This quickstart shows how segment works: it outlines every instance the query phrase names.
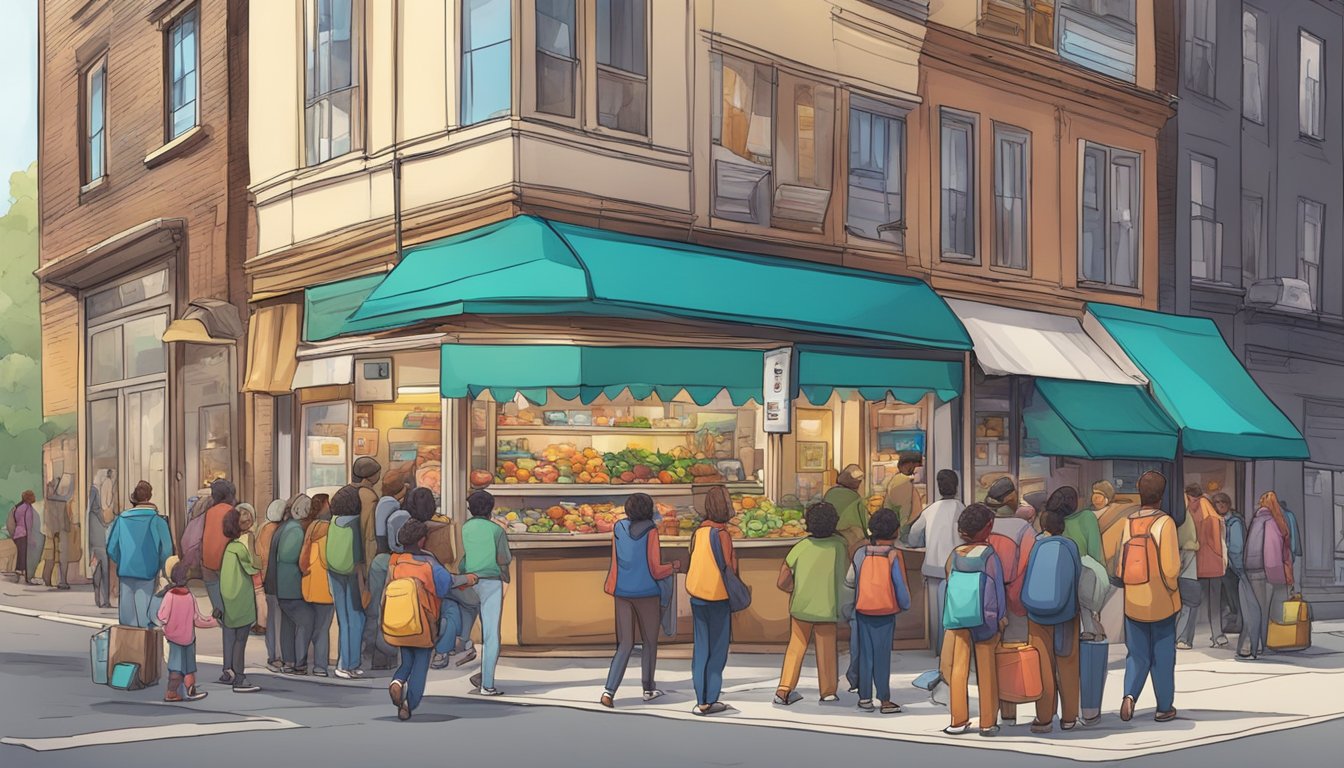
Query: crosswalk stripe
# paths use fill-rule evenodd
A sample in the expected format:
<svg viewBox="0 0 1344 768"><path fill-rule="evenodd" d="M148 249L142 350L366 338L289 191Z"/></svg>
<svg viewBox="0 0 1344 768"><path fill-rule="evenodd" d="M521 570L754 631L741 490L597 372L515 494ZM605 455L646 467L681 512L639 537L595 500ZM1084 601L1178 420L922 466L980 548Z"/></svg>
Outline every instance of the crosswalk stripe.
<svg viewBox="0 0 1344 768"><path fill-rule="evenodd" d="M266 730L282 730L305 727L292 721L276 718L248 718L240 721L202 724L188 723L108 730L68 736L39 738L23 738L7 737L0 740L0 744L20 746L39 752L56 751L94 746L124 744L169 739Z"/></svg>

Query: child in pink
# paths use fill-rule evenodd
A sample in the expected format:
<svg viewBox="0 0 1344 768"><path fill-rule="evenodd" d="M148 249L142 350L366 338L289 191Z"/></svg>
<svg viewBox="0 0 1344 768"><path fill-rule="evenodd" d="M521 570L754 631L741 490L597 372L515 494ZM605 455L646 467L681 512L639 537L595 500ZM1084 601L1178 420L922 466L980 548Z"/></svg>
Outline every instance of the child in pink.
<svg viewBox="0 0 1344 768"><path fill-rule="evenodd" d="M205 698L208 694L196 688L196 674L195 629L219 626L214 618L201 614L195 597L186 586L188 575L188 564L180 561L172 568L171 577L173 587L165 594L157 616L159 622L169 643L168 671L169 675L164 702L194 701Z"/></svg>

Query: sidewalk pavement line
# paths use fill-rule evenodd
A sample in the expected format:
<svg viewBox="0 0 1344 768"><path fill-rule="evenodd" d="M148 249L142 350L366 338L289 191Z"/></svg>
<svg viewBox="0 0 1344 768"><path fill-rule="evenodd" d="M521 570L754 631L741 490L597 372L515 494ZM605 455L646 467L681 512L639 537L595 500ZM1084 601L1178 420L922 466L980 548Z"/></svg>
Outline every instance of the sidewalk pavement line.
<svg viewBox="0 0 1344 768"><path fill-rule="evenodd" d="M0 740L0 744L20 746L39 752L55 751L94 746L115 745L179 738L250 732L261 730L284 730L306 727L291 721L269 717L249 717L238 721L206 724L186 723L107 730L59 737L25 738L6 737Z"/></svg>

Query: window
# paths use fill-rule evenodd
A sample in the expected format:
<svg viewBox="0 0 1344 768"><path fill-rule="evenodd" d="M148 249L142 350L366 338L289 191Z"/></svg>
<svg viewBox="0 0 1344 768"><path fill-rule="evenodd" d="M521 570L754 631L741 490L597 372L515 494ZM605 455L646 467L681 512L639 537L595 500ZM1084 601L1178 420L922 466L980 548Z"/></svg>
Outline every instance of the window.
<svg viewBox="0 0 1344 768"><path fill-rule="evenodd" d="M1192 156L1190 162L1190 252L1192 277L1199 280L1212 281L1221 281L1220 244L1220 228L1216 221L1216 163L1212 158Z"/></svg>
<svg viewBox="0 0 1344 768"><path fill-rule="evenodd" d="M715 216L744 222L820 232L828 209L833 177L835 92L832 87L775 72L773 67L717 54L712 59L713 94L710 136L713 144L714 184L712 209Z"/></svg>
<svg viewBox="0 0 1344 768"><path fill-rule="evenodd" d="M166 138L170 141L185 133L197 124L199 119L198 104L198 54L199 8L193 7L172 21L166 32L168 98L166 104Z"/></svg>
<svg viewBox="0 0 1344 768"><path fill-rule="evenodd" d="M1243 193L1242 202L1242 248L1243 270L1249 283L1272 276L1268 267L1264 219L1264 207L1262 198Z"/></svg>
<svg viewBox="0 0 1344 768"><path fill-rule="evenodd" d="M1128 82L1134 82L1136 73L1136 0L1057 0L1056 25L1056 46L1061 59L1090 70Z"/></svg>
<svg viewBox="0 0 1344 768"><path fill-rule="evenodd" d="M1299 131L1302 135L1318 139L1323 138L1323 115L1324 111L1322 79L1323 41L1304 31L1300 35L1299 90Z"/></svg>
<svg viewBox="0 0 1344 768"><path fill-rule="evenodd" d="M903 248L905 237L904 208L905 142L905 121L876 103L858 96L852 96L849 114L849 155L846 227L849 235L884 240Z"/></svg>
<svg viewBox="0 0 1344 768"><path fill-rule="evenodd" d="M354 57L354 38L355 0L307 0L305 26L305 141L307 165L315 165L351 152L355 147L359 101L359 90Z"/></svg>
<svg viewBox="0 0 1344 768"><path fill-rule="evenodd" d="M1085 142L1081 191L1080 276L1082 282L1125 288L1137 288L1138 280L1141 191L1140 156L1134 153Z"/></svg>
<svg viewBox="0 0 1344 768"><path fill-rule="evenodd" d="M1323 236L1324 206L1316 202L1299 198L1297 215L1298 221L1298 278L1307 283L1313 309L1320 309L1320 268Z"/></svg>
<svg viewBox="0 0 1344 768"><path fill-rule="evenodd" d="M575 0L537 0L536 27L537 60L536 64L537 112L571 117L575 117L575 99L578 62L576 55L575 24Z"/></svg>
<svg viewBox="0 0 1344 768"><path fill-rule="evenodd" d="M1333 471L1329 468L1308 466L1303 469L1305 486L1304 509L1298 517L1299 526L1305 526L1301 532L1303 537L1303 568L1306 572L1298 578L1305 583L1321 585L1344 585L1344 472Z"/></svg>
<svg viewBox="0 0 1344 768"><path fill-rule="evenodd" d="M1243 117L1257 123L1264 123L1264 95L1267 89L1268 38L1263 33L1263 17L1259 12L1249 8L1244 8L1242 16L1242 107Z"/></svg>
<svg viewBox="0 0 1344 768"><path fill-rule="evenodd" d="M1029 182L1030 134L1023 130L1005 126L995 126L994 233L994 265L1019 270L1028 269Z"/></svg>
<svg viewBox="0 0 1344 768"><path fill-rule="evenodd" d="M1186 0L1184 54L1186 86L1196 92L1211 97L1215 96L1216 52L1216 8L1214 0Z"/></svg>
<svg viewBox="0 0 1344 768"><path fill-rule="evenodd" d="M90 184L106 176L106 108L107 104L106 87L107 63L104 57L86 72L84 78L84 96L85 100L84 119L84 172L83 184Z"/></svg>
<svg viewBox="0 0 1344 768"><path fill-rule="evenodd" d="M647 118L648 80L646 6L645 0L597 0L597 95L599 124L606 127L647 136Z"/></svg>
<svg viewBox="0 0 1344 768"><path fill-rule="evenodd" d="M511 0L462 0L461 124L469 125L509 115L511 106Z"/></svg>
<svg viewBox="0 0 1344 768"><path fill-rule="evenodd" d="M941 248L944 258L972 260L976 259L974 194L974 119L944 112L941 117Z"/></svg>
<svg viewBox="0 0 1344 768"><path fill-rule="evenodd" d="M315 488L338 487L349 482L350 456L349 446L351 435L351 404L348 400L327 403L304 405L302 412L304 434L303 451L303 462L304 470L301 476L301 486L304 491Z"/></svg>

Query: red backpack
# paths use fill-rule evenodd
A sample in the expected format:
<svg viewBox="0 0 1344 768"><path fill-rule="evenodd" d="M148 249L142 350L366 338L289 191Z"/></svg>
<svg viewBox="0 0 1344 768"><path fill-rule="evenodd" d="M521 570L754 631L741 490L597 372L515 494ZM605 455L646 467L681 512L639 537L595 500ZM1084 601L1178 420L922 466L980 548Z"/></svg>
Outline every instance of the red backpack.
<svg viewBox="0 0 1344 768"><path fill-rule="evenodd" d="M857 582L855 611L867 615L884 616L897 614L901 610L896 597L896 591L892 576L893 563L899 563L899 567L904 571L904 562L901 553L892 546L867 546Z"/></svg>
<svg viewBox="0 0 1344 768"><path fill-rule="evenodd" d="M991 532L987 542L991 545L1000 559L1003 571L1005 591L1008 609L1018 616L1026 616L1026 609L1021 600L1023 580L1034 540L1034 532L1029 524L1024 524L1014 533ZM995 524L1008 520L1021 520L1018 518L996 518Z"/></svg>

